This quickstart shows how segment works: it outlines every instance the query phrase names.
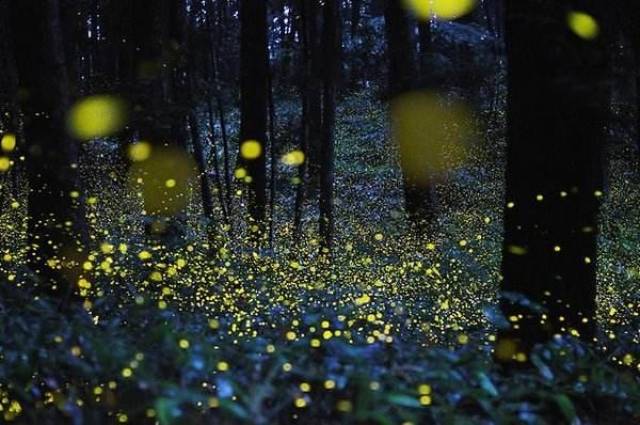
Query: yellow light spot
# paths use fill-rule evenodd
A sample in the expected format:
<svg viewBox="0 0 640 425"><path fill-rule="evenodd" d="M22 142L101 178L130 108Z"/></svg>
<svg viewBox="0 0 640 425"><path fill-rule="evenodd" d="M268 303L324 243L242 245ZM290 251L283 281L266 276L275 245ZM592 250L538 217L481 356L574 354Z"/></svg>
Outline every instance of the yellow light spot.
<svg viewBox="0 0 640 425"><path fill-rule="evenodd" d="M430 395L432 390L430 385L426 384L422 384L418 386L418 391L420 395Z"/></svg>
<svg viewBox="0 0 640 425"><path fill-rule="evenodd" d="M324 383L324 388L328 390L334 389L336 385L335 381L331 380L326 380Z"/></svg>
<svg viewBox="0 0 640 425"><path fill-rule="evenodd" d="M536 195L536 200L539 201L539 202L544 200L544 196L540 194Z"/></svg>
<svg viewBox="0 0 640 425"><path fill-rule="evenodd" d="M402 170L408 179L418 186L426 186L431 184L433 180L443 176L443 172L460 167L466 159L467 146L473 133L472 126L472 117L467 107L460 103L450 103L444 102L439 95L429 92L413 92L396 97L392 102L391 107L392 132L395 143L399 147Z"/></svg>
<svg viewBox="0 0 640 425"><path fill-rule="evenodd" d="M5 172L9 170L11 166L11 161L8 157L2 156L0 158L0 172Z"/></svg>
<svg viewBox="0 0 640 425"><path fill-rule="evenodd" d="M305 160L305 153L300 150L296 150L289 152L284 155L281 160L285 165L290 166L299 166L303 164Z"/></svg>
<svg viewBox="0 0 640 425"><path fill-rule="evenodd" d="M527 254L528 250L525 247L516 245L508 245L507 247L507 251L512 254L517 255L523 255Z"/></svg>
<svg viewBox="0 0 640 425"><path fill-rule="evenodd" d="M422 395L421 397L420 395L419 401L421 405L426 406L431 405L432 401L431 396L427 395Z"/></svg>
<svg viewBox="0 0 640 425"><path fill-rule="evenodd" d="M223 372L228 371L229 369L229 365L228 363L224 361L221 361L217 363L217 370Z"/></svg>
<svg viewBox="0 0 640 425"><path fill-rule="evenodd" d="M237 168L234 172L234 177L237 179L243 179L247 176L247 172L245 168L239 167L241 168Z"/></svg>
<svg viewBox="0 0 640 425"><path fill-rule="evenodd" d="M558 245L557 245L553 247L554 252L559 252L561 251L561 247Z"/></svg>
<svg viewBox="0 0 640 425"><path fill-rule="evenodd" d="M374 239L377 241L382 241L384 238L383 234L379 233L377 233L374 235Z"/></svg>
<svg viewBox="0 0 640 425"><path fill-rule="evenodd" d="M129 184L133 192L141 193L145 209L148 214L170 216L180 212L187 206L188 200L187 194L190 182L196 175L196 167L195 163L189 154L181 149L173 147L167 148L154 148L147 160L140 162L134 162L129 172ZM167 188L173 189L168 192Z"/></svg>
<svg viewBox="0 0 640 425"><path fill-rule="evenodd" d="M570 11L567 16L567 22L570 29L578 36L584 39L591 40L596 38L600 32L599 24L592 16L584 12L578 11Z"/></svg>
<svg viewBox="0 0 640 425"><path fill-rule="evenodd" d="M152 254L149 252L145 250L142 250L138 255L139 259L144 261L152 258Z"/></svg>
<svg viewBox="0 0 640 425"><path fill-rule="evenodd" d="M302 382L299 387L302 392L310 392L311 390L311 385L308 383L306 382Z"/></svg>
<svg viewBox="0 0 640 425"><path fill-rule="evenodd" d="M295 406L298 408L302 408L306 407L307 403L305 399L302 397L297 397L294 402Z"/></svg>
<svg viewBox="0 0 640 425"><path fill-rule="evenodd" d="M433 16L438 19L445 20L453 20L465 15L472 11L475 6L476 2L475 0L405 0L405 7L412 11L419 19L426 20L430 19Z"/></svg>
<svg viewBox="0 0 640 425"><path fill-rule="evenodd" d="M179 346L181 349L185 349L185 350L189 348L190 347L190 343L189 342L187 339L181 339L179 342Z"/></svg>
<svg viewBox="0 0 640 425"><path fill-rule="evenodd" d="M296 333L292 331L288 331L285 336L287 340L292 341L296 339Z"/></svg>
<svg viewBox="0 0 640 425"><path fill-rule="evenodd" d="M251 160L259 157L262 153L262 147L260 143L256 140L248 140L243 142L240 148L240 153L242 158Z"/></svg>
<svg viewBox="0 0 640 425"><path fill-rule="evenodd" d="M15 150L16 144L16 136L11 133L7 133L2 136L0 143L1 150L5 152L11 152Z"/></svg>
<svg viewBox="0 0 640 425"><path fill-rule="evenodd" d="M341 412L348 412L352 411L353 407L351 401L347 400L341 400L337 402L337 410Z"/></svg>
<svg viewBox="0 0 640 425"><path fill-rule="evenodd" d="M81 355L82 351L80 347L78 346L74 346L71 348L71 352L73 356L78 357Z"/></svg>
<svg viewBox="0 0 640 425"><path fill-rule="evenodd" d="M113 96L105 95L98 95L82 99L75 104L71 109L68 116L68 128L71 134L78 139L83 140L109 136L121 130L126 125L126 109L124 103L119 99Z"/></svg>
<svg viewBox="0 0 640 425"><path fill-rule="evenodd" d="M122 375L124 378L128 378L132 376L133 372L131 368L124 368L122 371Z"/></svg>
<svg viewBox="0 0 640 425"><path fill-rule="evenodd" d="M139 162L147 160L151 156L152 148L151 144L146 141L141 141L131 144L128 148L128 155L130 160L134 162Z"/></svg>
<svg viewBox="0 0 640 425"><path fill-rule="evenodd" d="M516 352L517 346L516 342L510 339L502 339L498 341L495 347L495 354L498 359L502 361L508 361L512 359Z"/></svg>

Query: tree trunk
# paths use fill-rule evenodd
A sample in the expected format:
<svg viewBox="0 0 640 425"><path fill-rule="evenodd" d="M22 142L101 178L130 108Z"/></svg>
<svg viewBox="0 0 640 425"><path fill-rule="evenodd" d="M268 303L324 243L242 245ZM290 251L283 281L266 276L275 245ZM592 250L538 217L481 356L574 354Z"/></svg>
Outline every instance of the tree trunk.
<svg viewBox="0 0 640 425"><path fill-rule="evenodd" d="M322 250L330 252L333 246L334 234L334 195L335 173L335 143L334 139L336 108L336 85L339 69L339 63L338 58L341 41L339 35L339 2L326 2L323 7L323 22L322 47L324 68L323 73L323 92L322 101L323 105L322 126L321 162L320 177L320 198L319 207L320 213L319 230Z"/></svg>
<svg viewBox="0 0 640 425"><path fill-rule="evenodd" d="M83 197L73 199L70 194L74 191L81 192L78 168L78 146L66 133L66 114L69 106L70 86L66 65L58 0L22 0L11 3L11 21L13 25L13 50L15 54L20 88L26 94L20 105L24 114L24 133L26 140L26 169L30 187L28 198L28 241L31 251L28 260L30 268L40 277L42 285L57 294L70 293L80 272L78 265L82 263L82 251L86 249L87 237Z"/></svg>
<svg viewBox="0 0 640 425"><path fill-rule="evenodd" d="M418 23L419 51L419 64L420 76L422 80L428 75L430 71L429 67L428 58L429 49L431 42L431 22L428 20L420 20Z"/></svg>
<svg viewBox="0 0 640 425"><path fill-rule="evenodd" d="M259 227L263 227L265 218L266 206L266 147L268 92L268 84L267 3L262 0L240 0L241 40L241 117L240 140L241 145L248 141L257 141L261 147L261 153L255 158L245 158L241 156L240 161L245 168L251 180L248 186L248 204L250 217Z"/></svg>
<svg viewBox="0 0 640 425"><path fill-rule="evenodd" d="M512 320L512 328L501 335L501 340L511 339L525 355L533 344L545 341L554 333L573 330L587 340L593 336L596 287L596 244L603 169L601 155L605 143L604 122L608 108L606 80L608 56L604 34L593 40L582 39L567 28L567 13L569 2L553 0L507 2L507 49L509 61L508 94L508 141L506 183L505 229L502 270L504 291L521 293L534 302L544 305L549 310L544 318L519 303L504 299L503 310ZM585 10L597 19L602 29L607 30L608 21L595 2Z"/></svg>
<svg viewBox="0 0 640 425"><path fill-rule="evenodd" d="M304 152L307 156L308 190L317 190L321 163L320 157L322 132L322 70L326 64L321 64L321 44L318 17L320 13L318 0L310 0L303 3L303 19L306 30L305 43L306 52L304 56L305 64L305 89L303 95L306 99L307 106L306 123L308 130L307 150Z"/></svg>
<svg viewBox="0 0 640 425"><path fill-rule="evenodd" d="M387 0L384 11L387 43L389 95L392 99L410 91L415 86L416 72L416 67L410 21L406 11L398 0ZM405 198L405 209L410 220L417 226L420 231L424 232L426 226L433 220L433 192L430 186L415 180L408 171L401 156L400 163L403 170L403 186Z"/></svg>
<svg viewBox="0 0 640 425"><path fill-rule="evenodd" d="M640 18L640 5L637 1L631 0L626 0L615 10L619 12L623 23L622 28L625 37L630 43L634 58L635 67L629 76L635 80L636 88L636 104L637 108L636 119L636 144L640 150L640 28L638 25Z"/></svg>

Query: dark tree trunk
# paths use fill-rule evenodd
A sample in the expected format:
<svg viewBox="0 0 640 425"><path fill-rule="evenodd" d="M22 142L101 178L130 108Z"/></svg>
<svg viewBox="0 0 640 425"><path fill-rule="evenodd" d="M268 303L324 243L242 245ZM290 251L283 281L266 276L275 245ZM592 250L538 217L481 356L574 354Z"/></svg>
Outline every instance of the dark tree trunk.
<svg viewBox="0 0 640 425"><path fill-rule="evenodd" d="M321 164L320 158L322 130L322 70L324 66L321 62L321 43L318 17L320 13L318 0L310 0L303 3L303 18L306 31L304 48L306 52L304 56L305 64L305 88L303 94L307 107L306 119L304 124L308 126L308 136L306 153L308 160L307 168L308 178L308 189L317 189L319 175Z"/></svg>
<svg viewBox="0 0 640 425"><path fill-rule="evenodd" d="M13 50L15 54L20 88L25 94L20 105L24 114L24 133L26 140L26 167L30 188L28 199L28 242L31 249L28 261L32 270L39 275L42 284L58 294L69 293L74 288L79 271L78 267L70 264L74 262L82 263L82 251L86 248L87 236L83 197L72 199L71 192L81 191L78 168L78 144L66 134L65 116L69 106L70 86L64 49L58 0L22 0L11 3L11 21L13 25ZM57 259L59 266L50 267Z"/></svg>
<svg viewBox="0 0 640 425"><path fill-rule="evenodd" d="M429 50L431 42L431 22L428 20L421 20L418 22L419 56L419 61L418 59L420 74L420 79L423 80L429 73L429 67L428 58Z"/></svg>
<svg viewBox="0 0 640 425"><path fill-rule="evenodd" d="M266 146L268 95L268 73L267 16L267 3L262 0L240 0L241 40L241 118L240 141L241 145L247 141L252 140L257 141L262 147L260 155L254 159L241 158L241 163L246 169L251 181L248 185L248 204L250 217L260 226L264 224L266 208Z"/></svg>
<svg viewBox="0 0 640 425"><path fill-rule="evenodd" d="M622 29L625 39L629 41L633 52L635 67L629 76L635 80L636 88L636 104L637 108L636 119L636 144L640 150L640 28L639 24L640 20L640 5L637 1L631 0L624 0L624 2L615 9L619 12L622 23Z"/></svg>
<svg viewBox="0 0 640 425"><path fill-rule="evenodd" d="M413 43L411 32L412 26L407 13L399 0L387 0L384 11L386 32L388 63L388 88L390 97L394 99L409 91L415 86L416 72L416 67ZM417 182L408 171L401 156L400 161L403 172L403 186L405 198L405 207L410 220L422 231L433 220L433 196L431 187L423 182Z"/></svg>
<svg viewBox="0 0 640 425"><path fill-rule="evenodd" d="M546 319L515 302L503 301L503 310L512 320L512 328L502 334L501 340L512 339L526 355L533 344L545 341L554 333L575 329L585 340L593 337L596 287L596 243L598 228L599 197L603 188L601 155L605 143L604 122L608 110L606 37L602 34L594 40L581 39L567 28L568 1L547 0L543 1L522 0L507 2L507 49L509 61L508 94L508 150L507 154L505 228L502 271L504 279L503 290L523 294L533 301L544 305L548 310ZM601 2L594 0L585 4L585 10L596 18L603 30L607 30L608 21L598 6Z"/></svg>
<svg viewBox="0 0 640 425"><path fill-rule="evenodd" d="M323 105L322 126L321 162L320 175L320 196L319 209L320 213L319 230L321 241L321 249L330 251L333 247L334 233L334 195L335 173L335 142L334 138L336 109L336 86L339 70L339 52L341 43L339 33L339 2L326 2L323 7L323 32L322 37L323 67L323 92L322 101Z"/></svg>
<svg viewBox="0 0 640 425"><path fill-rule="evenodd" d="M411 34L411 30L412 26L407 12L400 1L396 0L386 0L385 11L385 25L387 45L388 67L388 76L389 92L391 96L396 96L408 91L415 85L416 68L414 55L413 40Z"/></svg>
<svg viewBox="0 0 640 425"><path fill-rule="evenodd" d="M215 98L216 106L221 132L221 137L223 152L223 171L224 176L220 180L224 182L224 195L221 191L222 198L221 203L224 209L229 212L232 206L232 196L231 198L232 184L230 166L230 155L222 96L223 95L220 83L220 68L219 64L220 50L217 45L222 41L218 38L219 31L214 31L215 26L221 27L221 22L215 22L214 0L211 0L208 5L207 29L208 35L207 39L209 44L208 52L210 68L211 68L210 83L213 87L213 97ZM209 112L211 117L213 111L213 100L209 99ZM213 119L210 122L212 133L214 126Z"/></svg>
<svg viewBox="0 0 640 425"><path fill-rule="evenodd" d="M307 192L307 181L309 173L309 166L310 136L311 128L309 116L310 100L309 96L312 76L312 69L311 59L309 21L312 15L310 8L313 2L302 2L301 20L302 46L302 61L303 77L300 89L302 103L300 149L308 156L305 161L299 169L299 181L296 189L296 193L294 215L294 238L296 245L300 242L302 234L302 224L304 208Z"/></svg>
<svg viewBox="0 0 640 425"><path fill-rule="evenodd" d="M350 35L353 41L356 38L358 31L361 19L362 0L351 0L351 22Z"/></svg>

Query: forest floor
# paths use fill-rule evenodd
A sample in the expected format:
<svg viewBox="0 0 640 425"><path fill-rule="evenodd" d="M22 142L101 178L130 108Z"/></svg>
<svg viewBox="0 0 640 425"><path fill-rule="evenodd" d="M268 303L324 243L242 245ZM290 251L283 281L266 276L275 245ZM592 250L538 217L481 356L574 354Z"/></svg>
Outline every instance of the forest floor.
<svg viewBox="0 0 640 425"><path fill-rule="evenodd" d="M276 250L253 252L243 247L250 238L243 222L242 198L238 197L232 211L233 236L220 232L214 241L204 238L197 193L193 190L187 214L177 222L179 238L169 241L147 236L139 199L127 188L125 170L115 165L115 152L106 141L86 147L82 168L89 186L86 192L97 200L88 207L97 248L87 259L93 265L81 290L85 305L65 318L48 299L35 300L19 290L24 236L24 191L15 196L14 183L3 184L0 236L5 256L0 268L6 291L17 301L0 304L0 390L0 417L20 423L194 423L316 424L529 423L636 423L640 418L638 329L640 260L634 253L640 252L640 202L637 154L625 129L611 128L609 180L602 221L601 251L598 266L600 283L599 318L606 343L591 348L563 337L529 354L535 367L508 375L490 359L496 329L502 323L496 308L501 250L504 153L504 114L483 112L474 117L477 136L462 167L450 170L437 187L437 218L428 237L420 239L406 223L397 156L388 136L386 107L369 95L357 92L340 102L337 132L337 246L331 264L319 259L313 204L305 212L305 238L299 246L292 244L294 169L279 167ZM283 103L278 115L286 118L290 108Z"/></svg>

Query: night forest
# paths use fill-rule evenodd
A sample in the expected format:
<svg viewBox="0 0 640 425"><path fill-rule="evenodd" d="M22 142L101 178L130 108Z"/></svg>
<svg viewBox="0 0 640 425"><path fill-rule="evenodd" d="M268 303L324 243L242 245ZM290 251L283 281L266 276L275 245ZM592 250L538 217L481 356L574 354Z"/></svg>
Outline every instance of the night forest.
<svg viewBox="0 0 640 425"><path fill-rule="evenodd" d="M0 0L0 424L102 424L411 425L434 424L640 424L640 2L627 0Z"/></svg>

